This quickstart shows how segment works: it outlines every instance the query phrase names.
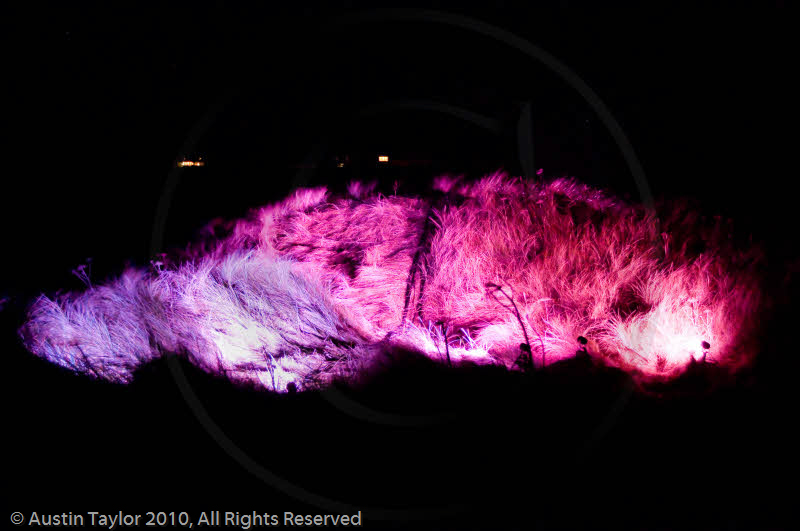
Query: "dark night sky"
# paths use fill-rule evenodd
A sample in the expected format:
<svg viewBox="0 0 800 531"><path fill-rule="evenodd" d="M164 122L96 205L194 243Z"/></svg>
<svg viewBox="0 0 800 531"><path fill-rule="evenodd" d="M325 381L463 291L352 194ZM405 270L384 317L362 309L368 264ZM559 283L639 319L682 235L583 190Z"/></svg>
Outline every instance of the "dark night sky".
<svg viewBox="0 0 800 531"><path fill-rule="evenodd" d="M12 297L3 319L4 351L14 362L4 377L9 424L18 427L6 456L14 463L4 480L10 511L169 510L188 508L252 511L260 499L280 511L303 505L255 480L218 448L192 417L164 366L144 374L141 384L122 389L82 380L30 359L13 337L26 301L38 293L81 287L70 271L89 257L97 279L115 273L127 262L148 263L156 205L178 157L204 155L208 167L183 171L167 221L166 245L180 246L210 217L236 217L303 184L325 183L336 188L352 177L403 178L412 190L438 172L464 173L472 178L500 168L520 174L516 129L523 104L531 104L535 163L548 176L570 175L636 198L638 189L617 145L585 100L550 69L512 47L475 32L429 20L384 20L343 25L336 18L361 11L360 4L332 7L186 5L149 8L128 4L14 9L4 19L7 138L4 142L4 271L0 297ZM572 1L537 7L502 2L490 8L427 6L496 26L546 50L580 76L607 105L633 145L654 195L695 197L709 215L726 215L768 246L776 270L797 258L791 173L786 169L789 147L788 82L795 60L789 53L790 15L782 2L704 5L660 3L604 8ZM741 391L729 390L708 400L675 402L637 401L584 467L541 466L559 478L560 495L538 483L535 491L554 504L536 514L544 528L603 522L624 527L666 528L688 517L699 528L746 529L771 520L779 529L787 507L772 486L790 455L784 408L790 371L780 369L789 344L785 334L771 340L766 364ZM231 390L228 385L191 373L204 402L233 439L261 459L285 456L273 469L307 488L341 499L433 503L440 497L475 501L477 488L493 492L483 502L524 507L532 501L498 494L515 481L536 482L539 462L514 461L525 432L502 422L522 424L547 409L541 425L564 430L558 435L537 433L539 440L584 433L593 421L575 412L586 402L613 398L612 391L578 389L575 384L535 395L546 405L503 404L503 392L485 402L511 411L497 416L491 409L447 428L414 431L372 426L342 416L317 398L298 403ZM491 119L493 131L431 108L392 110L386 104L401 100L453 106ZM379 172L371 161L383 151L399 157L432 161L428 166ZM336 154L348 154L359 163L342 171L296 169L304 161L329 166ZM447 401L474 395L458 381L435 396ZM458 447L449 461L418 449L431 444ZM562 519L569 495L586 515ZM198 134L197 123L215 107L220 110ZM190 138L197 140L191 154L180 151ZM386 387L401 394L409 390L396 382ZM482 464L466 479L475 455Z"/></svg>
<svg viewBox="0 0 800 531"><path fill-rule="evenodd" d="M633 178L608 131L582 97L549 69L510 46L469 30L432 22L386 20L341 26L334 21L357 8L262 9L207 7L123 9L96 6L92 9L59 8L21 16L10 29L10 136L6 161L27 177L14 180L15 195L32 201L21 211L27 223L39 226L81 258L94 254L108 224L125 244L116 259L146 260L149 223L166 177L194 125L217 104L221 110L198 137L196 151L211 161L205 175L187 174L177 195L193 202L196 218L175 236L176 244L191 234L190 226L215 215L236 216L249 207L284 194L293 185L337 180L324 172L299 173L290 166L316 156L324 163L340 152L371 161L378 149L436 163L412 178L425 182L436 170L477 176L501 168L521 174L515 129L523 103L531 103L535 162L549 176L574 175L584 181L637 195ZM529 11L516 6L451 11L511 32L547 51L579 75L607 105L631 141L655 195L690 195L712 200L712 207L759 219L750 206L754 196L770 198L773 188L750 190L760 174L782 179L777 160L788 143L780 132L789 127L781 105L788 93L788 35L784 8L777 4L756 10L708 8L701 12L666 6L620 7L606 10L564 3ZM491 131L448 114L429 110L382 111L366 116L365 109L401 99L453 106L494 120L500 130ZM23 246L29 235L21 233L14 247ZM20 223L20 212L7 212L13 220Z"/></svg>

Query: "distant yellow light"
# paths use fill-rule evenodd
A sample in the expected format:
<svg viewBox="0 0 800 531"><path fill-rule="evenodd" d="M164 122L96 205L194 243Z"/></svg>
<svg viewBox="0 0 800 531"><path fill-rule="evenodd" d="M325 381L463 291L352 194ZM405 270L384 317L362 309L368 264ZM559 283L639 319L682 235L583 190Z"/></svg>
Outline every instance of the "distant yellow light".
<svg viewBox="0 0 800 531"><path fill-rule="evenodd" d="M178 167L204 166L206 162L201 161L182 161L178 163Z"/></svg>
<svg viewBox="0 0 800 531"><path fill-rule="evenodd" d="M336 164L338 168L342 168L344 167L344 163L340 162Z"/></svg>
<svg viewBox="0 0 800 531"><path fill-rule="evenodd" d="M378 158L378 162L389 162L389 156L387 155L379 155Z"/></svg>

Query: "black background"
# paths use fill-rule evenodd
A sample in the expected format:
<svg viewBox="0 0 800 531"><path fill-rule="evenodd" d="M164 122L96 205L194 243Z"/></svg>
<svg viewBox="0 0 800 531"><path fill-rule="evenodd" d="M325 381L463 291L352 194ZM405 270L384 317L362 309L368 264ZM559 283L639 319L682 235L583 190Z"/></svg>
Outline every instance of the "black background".
<svg viewBox="0 0 800 531"><path fill-rule="evenodd" d="M38 294L82 287L70 271L90 258L95 282L119 271L125 264L146 265L153 257L156 210L170 176L178 179L163 230L163 249L182 246L212 217L235 218L302 185L323 184L340 191L349 178L376 178L389 189L395 179L412 192L444 171L476 177L501 168L521 175L516 128L523 105L531 105L535 165L547 176L571 176L637 199L638 189L619 148L583 97L544 64L495 38L435 21L392 17L343 25L336 18L364 10L365 6L231 6L190 4L153 8L130 4L12 9L4 21L6 106L3 170L3 358L6 512L164 511L327 512L259 479L217 443L189 405L166 361L144 369L135 383L126 387L94 382L56 368L26 353L15 336L27 303ZM727 216L767 248L770 288L778 303L766 326L759 364L711 393L634 396L613 414L625 379L612 372L589 375L578 365L532 379L486 371L445 371L414 361L349 397L370 410L401 416L401 426L360 417L322 393L291 397L241 390L181 364L183 372L212 421L257 464L305 490L364 509L365 527L548 528L584 527L742 529L791 527L796 414L791 412L796 361L791 301L798 288L787 272L798 269L789 134L790 23L784 3L679 5L673 3L604 7L557 1L541 8L507 3L478 8L433 5L427 7L495 26L541 47L578 74L603 100L628 135L655 196L693 196L707 214ZM396 518L380 521L376 508L436 507L458 505L461 513L402 523ZM444 104L491 118L493 130L429 108L394 110L386 103L400 100ZM394 159L429 161L410 167L375 168L375 155L386 152ZM450 420L406 427L408 416L444 413ZM173 172L182 156L204 156L208 166ZM351 156L348 168L333 168L335 155Z"/></svg>

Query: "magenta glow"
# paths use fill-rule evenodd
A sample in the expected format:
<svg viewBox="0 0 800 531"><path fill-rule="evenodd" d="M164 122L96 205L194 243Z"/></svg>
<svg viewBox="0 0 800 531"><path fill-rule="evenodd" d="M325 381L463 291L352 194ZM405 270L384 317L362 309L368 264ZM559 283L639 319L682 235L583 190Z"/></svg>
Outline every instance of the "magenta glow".
<svg viewBox="0 0 800 531"><path fill-rule="evenodd" d="M443 363L493 364L519 371L520 344L528 343L535 366L548 365L577 355L579 335L588 339L584 349L596 362L626 370L640 380L668 380L681 374L692 361L704 358L731 372L750 364L755 354L758 316L765 303L755 271L761 255L757 249L735 249L722 219L701 224L700 215L680 203L662 207L660 217L570 179L536 183L496 173L472 184L448 176L435 179L434 188L442 199L379 195L371 184L351 183L348 197L333 197L323 188L300 190L282 202L254 210L247 219L213 225L227 229L228 236L195 244L182 259L144 269L127 268L117 279L81 292L37 299L19 333L30 352L72 370L119 383L130 383L137 367L166 353L179 353L204 370L284 393L291 382L300 389L319 388L335 378L360 379L388 345L416 351Z"/></svg>

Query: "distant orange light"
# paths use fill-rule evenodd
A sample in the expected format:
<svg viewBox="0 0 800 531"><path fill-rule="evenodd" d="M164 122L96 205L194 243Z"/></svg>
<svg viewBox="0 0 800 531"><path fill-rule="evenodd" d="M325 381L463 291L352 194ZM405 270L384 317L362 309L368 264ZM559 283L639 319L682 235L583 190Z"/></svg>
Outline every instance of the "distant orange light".
<svg viewBox="0 0 800 531"><path fill-rule="evenodd" d="M389 162L389 156L387 155L379 155L378 158L378 162Z"/></svg>
<svg viewBox="0 0 800 531"><path fill-rule="evenodd" d="M200 161L194 162L196 161L182 161L178 163L178 167L205 166L205 162Z"/></svg>

